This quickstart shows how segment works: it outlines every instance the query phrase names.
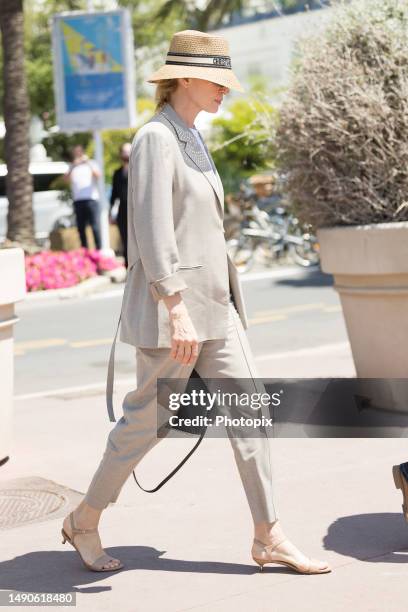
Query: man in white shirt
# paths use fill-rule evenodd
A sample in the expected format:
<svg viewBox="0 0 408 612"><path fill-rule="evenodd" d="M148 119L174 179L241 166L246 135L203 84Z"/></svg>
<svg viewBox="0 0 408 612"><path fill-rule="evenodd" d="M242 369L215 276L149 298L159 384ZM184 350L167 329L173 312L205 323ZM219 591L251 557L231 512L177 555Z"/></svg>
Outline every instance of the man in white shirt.
<svg viewBox="0 0 408 612"><path fill-rule="evenodd" d="M88 248L85 229L88 223L91 225L96 248L101 249L100 213L99 204L99 194L97 184L97 180L100 176L100 171L95 161L88 158L85 154L82 145L75 145L72 151L72 156L73 160L67 172L64 176L65 180L70 183L77 226L82 246Z"/></svg>

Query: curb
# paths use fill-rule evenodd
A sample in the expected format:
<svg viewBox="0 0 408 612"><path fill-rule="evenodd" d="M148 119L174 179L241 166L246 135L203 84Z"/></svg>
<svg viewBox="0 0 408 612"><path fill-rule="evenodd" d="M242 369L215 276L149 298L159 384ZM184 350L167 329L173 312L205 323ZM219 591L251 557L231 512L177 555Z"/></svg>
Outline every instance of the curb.
<svg viewBox="0 0 408 612"><path fill-rule="evenodd" d="M94 292L104 286L107 286L111 284L111 279L109 275L97 275L97 276L89 278L75 286L66 288L45 290L32 292L27 292L24 299L27 301L38 301L57 298L60 299L67 299L84 296Z"/></svg>
<svg viewBox="0 0 408 612"><path fill-rule="evenodd" d="M98 292L101 288L126 281L126 273L120 268L108 272L104 272L88 279L75 286L66 288L45 290L25 293L24 301L33 302L56 298L61 300L80 297ZM307 271L317 271L318 267L305 269L295 266L286 266L282 267L277 267L271 270L256 272L250 272L240 275L240 279L243 283L257 280L261 280L269 278L277 278L298 275Z"/></svg>

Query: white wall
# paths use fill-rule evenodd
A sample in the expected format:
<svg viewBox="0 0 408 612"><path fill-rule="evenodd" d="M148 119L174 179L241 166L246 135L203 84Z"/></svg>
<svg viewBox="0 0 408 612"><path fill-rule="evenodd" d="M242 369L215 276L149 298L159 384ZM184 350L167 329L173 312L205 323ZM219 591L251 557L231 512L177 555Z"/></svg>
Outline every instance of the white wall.
<svg viewBox="0 0 408 612"><path fill-rule="evenodd" d="M262 75L268 79L271 87L285 87L289 84L290 75L289 70L294 51L294 44L299 35L315 32L318 27L323 27L331 13L332 9L323 9L302 13L298 13L277 18L260 20L255 22L234 27L216 30L215 33L225 37L229 42L233 70L244 86L248 86L251 74Z"/></svg>

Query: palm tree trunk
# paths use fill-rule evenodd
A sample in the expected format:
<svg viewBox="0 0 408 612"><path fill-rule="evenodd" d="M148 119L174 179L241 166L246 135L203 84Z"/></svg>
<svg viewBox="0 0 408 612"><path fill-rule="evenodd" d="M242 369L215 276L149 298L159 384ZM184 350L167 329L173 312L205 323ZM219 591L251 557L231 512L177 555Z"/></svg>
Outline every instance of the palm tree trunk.
<svg viewBox="0 0 408 612"><path fill-rule="evenodd" d="M7 243L13 243L22 247L32 248L35 244L32 199L33 190L32 178L29 172L29 161L30 149L29 136L30 114L29 101L26 84L24 61L24 29L23 0L0 0L0 28L2 40L3 60L4 106L4 117L6 130L5 143L5 157L8 171L6 183L7 196L9 204L7 221L8 225L7 236Z"/></svg>

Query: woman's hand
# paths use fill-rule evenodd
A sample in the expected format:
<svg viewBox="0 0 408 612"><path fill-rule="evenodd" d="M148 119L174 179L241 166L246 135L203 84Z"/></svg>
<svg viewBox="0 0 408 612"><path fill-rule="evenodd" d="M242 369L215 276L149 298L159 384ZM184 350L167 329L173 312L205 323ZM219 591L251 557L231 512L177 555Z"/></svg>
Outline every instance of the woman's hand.
<svg viewBox="0 0 408 612"><path fill-rule="evenodd" d="M169 311L169 317L171 341L172 345L170 354L171 358L185 365L193 364L198 356L198 345L197 334L184 303L181 298L179 292L177 294L163 298Z"/></svg>

